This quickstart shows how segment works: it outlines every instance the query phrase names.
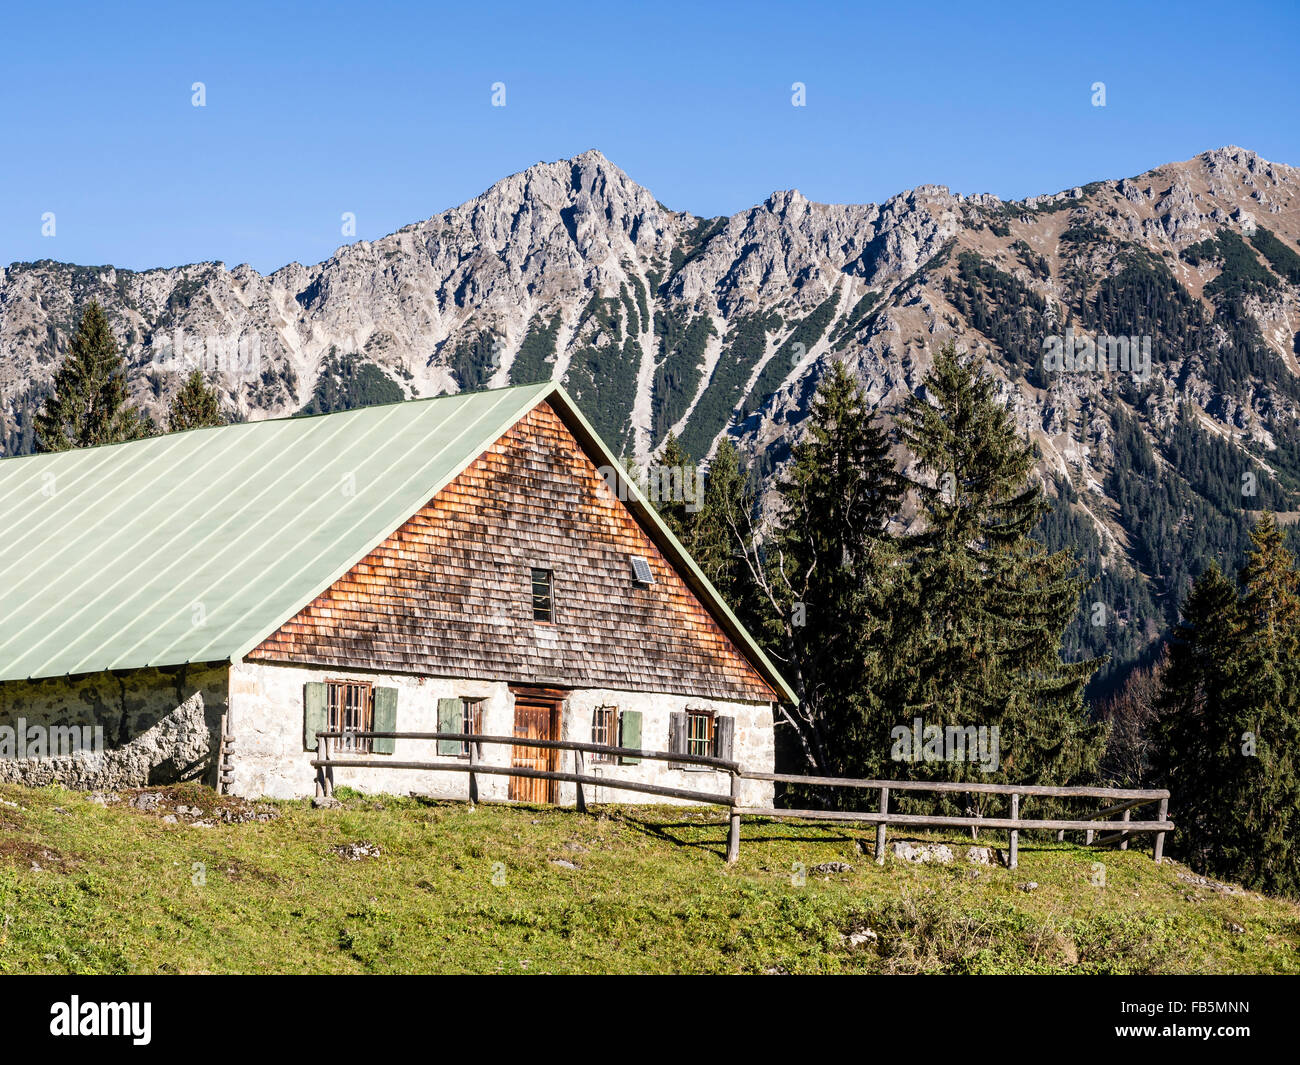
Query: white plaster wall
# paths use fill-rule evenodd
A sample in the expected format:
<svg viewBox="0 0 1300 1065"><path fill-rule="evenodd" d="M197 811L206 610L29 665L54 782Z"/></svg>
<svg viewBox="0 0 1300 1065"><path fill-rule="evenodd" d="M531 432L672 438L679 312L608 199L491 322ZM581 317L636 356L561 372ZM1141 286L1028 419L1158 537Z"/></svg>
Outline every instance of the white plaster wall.
<svg viewBox="0 0 1300 1065"><path fill-rule="evenodd" d="M316 771L308 764L317 754L303 750L304 683L345 678L398 689L397 731L438 732L437 705L441 698L483 698L483 727L486 734L513 735L513 705L505 682L472 681L251 662L242 662L231 667L230 722L236 740L233 793L243 796L285 798L314 795ZM468 799L468 774L386 769L335 769L334 784L372 793L417 794L448 798ZM398 739L393 754L356 755L378 761L439 761L435 742ZM479 775L478 782L479 799L506 799L508 777ZM510 765L510 748L492 745L484 748L482 761L487 764Z"/></svg>
<svg viewBox="0 0 1300 1065"><path fill-rule="evenodd" d="M244 796L295 797L315 794L315 772L309 763L316 755L303 749L303 686L306 682L345 678L398 689L397 731L437 732L437 705L440 698L484 698L482 732L491 735L514 735L513 699L506 683L315 668L262 662L243 662L230 667L230 726L236 740L233 792ZM771 773L775 759L771 705L688 698L684 696L596 689L571 690L564 704L562 738L590 742L593 708L607 704L642 712L642 748L650 750L667 750L670 712L697 706L735 717L735 759L748 768ZM396 769L335 769L334 783L370 793L419 794L443 798L468 798L468 774ZM638 766L600 765L586 767L608 777L649 782L723 795L730 793L727 773L672 768L669 763L644 760ZM427 761L447 759L437 754L435 741L396 740L393 755L368 755L372 760ZM478 775L478 792L481 800L505 800L509 796L507 775ZM602 788L587 796L589 802L672 802L666 798ZM771 805L772 784L745 780L741 800L749 805ZM482 763L509 767L512 750L507 745L484 745ZM558 799L565 805L575 802L576 785L562 782ZM561 770L573 770L573 752L561 752Z"/></svg>
<svg viewBox="0 0 1300 1065"><path fill-rule="evenodd" d="M733 759L749 770L773 773L775 752L771 704L756 704L655 693L630 692L607 689L580 689L570 692L564 707L563 739L590 743L593 712L599 706L617 706L620 711L630 710L642 712L642 750L665 751L669 749L669 714L690 708L711 709L716 714L735 718ZM700 768L680 769L665 761L643 759L639 765L587 764L588 772L616 779L636 781L722 795L730 795L730 774ZM644 803L664 803L678 800L598 787L595 796L587 795L589 802ZM769 782L742 780L741 802L750 806L771 806L774 786ZM560 801L567 805L575 802L576 784L560 783ZM563 752L565 770L572 770L572 752Z"/></svg>

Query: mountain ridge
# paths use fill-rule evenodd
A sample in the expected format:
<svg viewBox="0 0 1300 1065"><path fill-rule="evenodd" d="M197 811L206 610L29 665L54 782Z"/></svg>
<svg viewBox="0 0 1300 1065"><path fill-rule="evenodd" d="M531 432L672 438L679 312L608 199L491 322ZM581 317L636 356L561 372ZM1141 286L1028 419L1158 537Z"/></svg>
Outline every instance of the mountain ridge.
<svg viewBox="0 0 1300 1065"><path fill-rule="evenodd" d="M1079 541L1115 619L1107 635L1076 631L1078 648L1119 642L1130 659L1171 623L1185 578L1212 557L1232 566L1249 514L1264 508L1300 510L1300 171L1231 145L1144 172L1014 201L922 184L875 204L821 204L791 188L732 215L709 218L667 208L596 149L510 174L471 200L374 240L345 244L317 265L292 262L268 274L215 261L139 272L52 262L14 263L0 271L0 444L8 455L32 447L31 420L87 301L99 299L127 356L133 400L158 413L191 364L211 369L229 414L245 419L546 379L560 379L614 449L644 464L672 430L699 460L729 435L767 479L788 453L821 373L831 359L844 359L885 414L921 384L933 347L948 340L983 358L1042 457L1039 470L1059 506L1042 533L1051 544ZM1149 381L1114 372L1048 370L1043 351L1062 336L1138 338L1152 353ZM1235 491L1248 474L1259 481L1255 496Z"/></svg>

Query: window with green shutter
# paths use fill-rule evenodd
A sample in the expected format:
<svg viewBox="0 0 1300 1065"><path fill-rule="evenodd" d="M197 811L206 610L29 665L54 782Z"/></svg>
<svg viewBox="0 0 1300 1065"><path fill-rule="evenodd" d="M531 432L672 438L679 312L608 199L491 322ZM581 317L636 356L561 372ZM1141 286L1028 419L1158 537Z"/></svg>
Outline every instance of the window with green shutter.
<svg viewBox="0 0 1300 1065"><path fill-rule="evenodd" d="M397 732L397 716L398 692L397 688L382 687L373 689L373 732ZM396 740L392 738L377 737L372 740L372 752L378 754L393 754Z"/></svg>
<svg viewBox="0 0 1300 1065"><path fill-rule="evenodd" d="M438 733L462 733L463 701L459 698L440 698L438 702ZM462 744L459 739L439 739L437 743L437 753L441 756L460 756Z"/></svg>
<svg viewBox="0 0 1300 1065"><path fill-rule="evenodd" d="M642 715L640 711L625 710L620 714L619 725L619 746L627 748L642 749ZM639 765L641 760L634 756L620 756L619 763L623 765Z"/></svg>
<svg viewBox="0 0 1300 1065"><path fill-rule="evenodd" d="M482 734L482 714L486 700L480 696L438 699L438 732L443 733L453 732L467 735ZM466 758L470 756L470 740L438 740L438 754Z"/></svg>
<svg viewBox="0 0 1300 1065"><path fill-rule="evenodd" d="M327 680L325 684L327 700L329 732L343 732L343 737L331 740L331 750L340 750L358 753L371 753L373 741L368 737L354 734L373 731L374 710L373 687L370 683L344 680Z"/></svg>
<svg viewBox="0 0 1300 1065"><path fill-rule="evenodd" d="M326 685L322 682L306 682L304 686L304 750L317 752L318 746L317 732L328 731L328 709Z"/></svg>
<svg viewBox="0 0 1300 1065"><path fill-rule="evenodd" d="M715 714L711 709L687 707L684 712L674 712L670 714L669 729L669 752L704 757L715 756ZM670 763L671 767L680 769L708 771L710 767L692 763Z"/></svg>

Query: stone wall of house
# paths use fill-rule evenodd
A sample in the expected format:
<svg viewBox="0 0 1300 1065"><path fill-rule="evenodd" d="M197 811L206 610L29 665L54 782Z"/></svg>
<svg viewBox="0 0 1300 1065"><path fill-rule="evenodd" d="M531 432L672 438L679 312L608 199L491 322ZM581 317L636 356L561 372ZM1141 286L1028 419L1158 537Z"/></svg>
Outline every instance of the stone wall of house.
<svg viewBox="0 0 1300 1065"><path fill-rule="evenodd" d="M54 783L76 788L119 788L193 780L214 786L220 722L227 706L227 665L193 665L185 666L0 683L0 728L32 730L49 735L56 729L102 727L103 751L66 757L20 757L0 746L0 780L37 786Z"/></svg>
<svg viewBox="0 0 1300 1065"><path fill-rule="evenodd" d="M397 689L397 731L438 732L438 699L482 698L482 733L503 736L514 735L514 699L506 682L430 677L245 661L230 667L230 728L236 740L233 792L244 796L295 797L315 794L315 772L309 763L316 756L304 748L304 684L330 680L362 681ZM642 749L668 750L669 713L696 707L735 717L734 758L747 768L770 772L774 762L772 705L608 689L578 689L568 692L562 711L562 738L590 742L593 710L601 705L642 712ZM333 783L372 793L415 794L458 799L468 798L469 779L466 773L392 769L336 769ZM729 775L706 770L672 768L669 763L645 760L639 765L587 765L595 774L728 795ZM452 757L437 754L435 741L397 740L393 754L364 755L374 761L435 761ZM510 778L504 775L478 775L480 800L507 800ZM670 800L600 787L588 795L588 802L666 802ZM772 805L772 784L746 780L741 798L748 805ZM484 745L482 763L509 767L512 753L507 745ZM575 802L575 785L561 783L557 801L567 805ZM560 769L572 770L572 752L562 752Z"/></svg>

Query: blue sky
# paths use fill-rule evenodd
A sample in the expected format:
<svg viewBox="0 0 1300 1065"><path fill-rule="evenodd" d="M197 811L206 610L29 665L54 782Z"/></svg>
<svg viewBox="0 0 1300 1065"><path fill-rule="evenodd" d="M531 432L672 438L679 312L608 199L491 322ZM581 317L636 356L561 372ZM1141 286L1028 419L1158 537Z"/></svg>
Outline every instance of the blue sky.
<svg viewBox="0 0 1300 1065"><path fill-rule="evenodd" d="M375 238L462 202L511 172L597 147L670 207L707 215L736 212L790 186L821 202L875 202L922 182L1015 198L1127 175L1232 142L1284 163L1300 164L1300 81L1295 72L1300 4L874 4L522 3L495 1L454 5L379 3L289 5L209 3L75 7L50 2L6 10L0 57L0 263L44 258L138 269L211 259L268 269L327 258L342 242L340 215L354 212L358 238ZM806 107L791 106L792 83L806 84ZM192 83L206 86L206 107L191 106ZM1106 107L1093 107L1091 85L1106 84ZM495 82L506 84L506 107L491 106ZM42 236L44 213L55 215L55 236Z"/></svg>

